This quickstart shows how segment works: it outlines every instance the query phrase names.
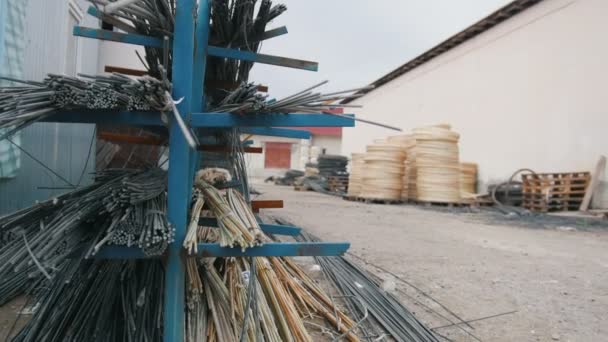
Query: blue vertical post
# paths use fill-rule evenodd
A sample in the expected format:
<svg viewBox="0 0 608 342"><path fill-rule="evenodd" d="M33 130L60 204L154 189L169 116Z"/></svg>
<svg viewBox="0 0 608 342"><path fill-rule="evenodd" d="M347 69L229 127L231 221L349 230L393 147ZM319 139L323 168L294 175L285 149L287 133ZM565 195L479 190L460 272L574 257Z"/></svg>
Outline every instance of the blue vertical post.
<svg viewBox="0 0 608 342"><path fill-rule="evenodd" d="M195 37L195 44L192 89L192 112L204 112L205 108L204 83L205 78L206 64L207 49L209 33L210 9L210 2L207 0L199 0ZM199 166L199 159L200 153L197 151L192 151L191 168L191 179L193 179L195 173Z"/></svg>
<svg viewBox="0 0 608 342"><path fill-rule="evenodd" d="M175 229L175 242L169 246L169 253L165 277L164 318L164 342L183 342L185 315L184 307L185 303L184 291L185 283L185 271L181 256L182 245L186 234L188 206L191 194L188 178L190 174L190 160L191 154L185 139L176 122L172 120L170 130L170 148L168 182L168 219ZM176 106L185 120L190 116L192 96L192 80L194 49L194 26L195 0L179 0L176 5L175 26L173 44L173 63L172 70L173 98L178 99L183 97L183 101Z"/></svg>

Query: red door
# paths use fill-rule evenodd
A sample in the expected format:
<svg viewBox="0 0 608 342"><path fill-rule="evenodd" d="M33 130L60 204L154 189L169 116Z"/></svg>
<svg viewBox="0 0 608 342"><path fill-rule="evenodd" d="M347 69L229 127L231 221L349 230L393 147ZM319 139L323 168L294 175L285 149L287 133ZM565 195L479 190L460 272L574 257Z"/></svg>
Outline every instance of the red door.
<svg viewBox="0 0 608 342"><path fill-rule="evenodd" d="M265 144L265 168L273 168L288 169L290 168L291 152L291 143L267 142Z"/></svg>

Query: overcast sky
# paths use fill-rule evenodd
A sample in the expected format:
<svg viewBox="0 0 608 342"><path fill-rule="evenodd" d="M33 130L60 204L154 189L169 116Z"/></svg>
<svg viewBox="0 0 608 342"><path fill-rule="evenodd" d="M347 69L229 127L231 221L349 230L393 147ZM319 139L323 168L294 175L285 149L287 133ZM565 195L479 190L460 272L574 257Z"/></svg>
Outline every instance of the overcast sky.
<svg viewBox="0 0 608 342"><path fill-rule="evenodd" d="M330 81L322 91L345 89L366 85L456 33L464 29L512 0L275 0L274 3L285 3L289 9L274 21L269 28L287 25L288 34L265 42L262 46L262 53L315 61L319 63L319 72L314 72L255 64L249 80L270 86L269 92L274 97L286 96L326 79Z"/></svg>

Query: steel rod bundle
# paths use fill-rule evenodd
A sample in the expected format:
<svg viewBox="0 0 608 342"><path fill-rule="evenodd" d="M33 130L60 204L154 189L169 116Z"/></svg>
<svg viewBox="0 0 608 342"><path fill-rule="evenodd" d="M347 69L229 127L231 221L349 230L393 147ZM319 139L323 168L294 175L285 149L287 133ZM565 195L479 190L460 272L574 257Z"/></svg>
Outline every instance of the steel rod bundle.
<svg viewBox="0 0 608 342"><path fill-rule="evenodd" d="M169 41L173 36L175 20L175 0L87 0L96 6L100 12L100 19L105 22L127 33L136 33L141 35L162 38L167 38L167 42L170 47ZM161 48L145 47L145 64L141 56L138 55L144 66L148 71L149 75L160 78L162 73L161 66L165 66L170 80L171 78L172 52L169 46L166 50Z"/></svg>
<svg viewBox="0 0 608 342"><path fill-rule="evenodd" d="M79 78L62 75L49 74L43 82L26 82L10 79L6 80L23 83L21 86L0 87L0 128L10 128L9 132L0 137L2 139L25 127L50 115L57 110L62 109L70 110L81 109L94 110L98 109L113 110L132 110L137 111L166 110L167 106L165 92L171 89L171 85L167 81L163 81L147 76L134 79L118 74L112 74L108 76L95 76L83 75Z"/></svg>
<svg viewBox="0 0 608 342"><path fill-rule="evenodd" d="M403 183L403 165L405 157L405 153L400 145L397 145L386 142L378 142L367 146L367 152L364 158L365 163L363 174L363 181L360 196L367 199L390 200L400 200Z"/></svg>
<svg viewBox="0 0 608 342"><path fill-rule="evenodd" d="M351 169L349 178L348 191L348 196L359 196L362 188L363 175L365 162L364 158L366 154L362 153L353 153L351 157Z"/></svg>
<svg viewBox="0 0 608 342"><path fill-rule="evenodd" d="M416 141L417 196L417 200L421 201L432 202L457 203L460 202L460 175L459 152L458 146L459 134L443 127L433 126L417 128L413 130Z"/></svg>
<svg viewBox="0 0 608 342"><path fill-rule="evenodd" d="M146 255L161 255L173 239L174 230L165 218L166 206L166 175L163 170L153 169L148 171L122 170L110 170L98 174L94 184L74 191L10 215L0 218L0 232L4 242L0 250L0 305L18 295L27 291L41 279L52 280L71 254L84 248L87 256L92 256L104 245L138 246Z"/></svg>
<svg viewBox="0 0 608 342"><path fill-rule="evenodd" d="M261 37L265 31L267 24L287 10L286 6L281 4L275 5L269 0L261 0L257 6L256 1L244 0L224 0L211 2L211 21L209 41L211 45L248 51L257 52L261 43ZM207 64L207 80L222 81L236 84L247 81L253 62L243 61L232 59L209 57Z"/></svg>
<svg viewBox="0 0 608 342"><path fill-rule="evenodd" d="M25 326L13 340L17 342L38 341L154 341L162 341L163 291L163 280L164 273L160 261L88 261L76 258L67 262L58 273L58 277L42 292L38 306L34 314Z"/></svg>
<svg viewBox="0 0 608 342"><path fill-rule="evenodd" d="M476 163L471 163L462 162L460 165L460 194L462 199L469 199L475 196L477 192L477 173L478 167Z"/></svg>
<svg viewBox="0 0 608 342"><path fill-rule="evenodd" d="M355 318L360 319L364 324L359 327L361 333L366 335L368 341L377 341L390 336L391 340L407 342L413 341L418 342L436 342L440 340L426 327L396 298L391 294L380 289L378 283L364 270L346 258L342 257L315 257L315 261L320 265L323 271L336 288L343 294L348 306ZM305 232L299 239L307 241L319 241L319 239ZM368 311L373 320L366 322L362 320ZM382 331L376 331L379 326Z"/></svg>
<svg viewBox="0 0 608 342"><path fill-rule="evenodd" d="M367 89L369 87L352 89L324 94L320 92L314 92L313 90L327 83L329 81L324 81L313 86L279 100L271 99L269 100L267 95L263 95L257 92L258 86L252 83L247 84L243 83L235 90L231 92L220 102L216 105L211 107L211 111L216 112L227 112L243 114L276 113L321 113L348 106L334 103L346 99L353 98L356 91L363 89Z"/></svg>

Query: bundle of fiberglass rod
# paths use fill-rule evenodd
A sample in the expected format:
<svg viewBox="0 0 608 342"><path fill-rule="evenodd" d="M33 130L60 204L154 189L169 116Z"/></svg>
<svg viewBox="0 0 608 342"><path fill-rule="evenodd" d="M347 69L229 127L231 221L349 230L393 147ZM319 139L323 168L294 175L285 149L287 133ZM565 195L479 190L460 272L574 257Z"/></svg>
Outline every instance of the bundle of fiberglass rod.
<svg viewBox="0 0 608 342"><path fill-rule="evenodd" d="M103 246L110 245L137 247L146 255L151 256L161 255L174 238L174 229L166 220L166 172L159 169L143 171L121 169L104 171L97 175L95 183L6 216L0 217L0 305L9 301L18 295L28 292L42 283L54 279L69 257L79 251L86 258L93 257Z"/></svg>
<svg viewBox="0 0 608 342"><path fill-rule="evenodd" d="M195 194L190 223L183 246L191 257L186 259L187 281L187 316L186 333L188 341L314 341L306 325L319 329L319 319L325 319L330 325L330 330L350 341L359 341L354 331L358 324L335 307L332 301L300 267L289 258L268 257L200 259L195 258L197 244L201 242L217 242L223 246L238 246L243 249L270 242L270 238L263 233L258 222L244 198L238 191L229 188L223 193L203 180L197 178L195 182L198 190ZM199 217L212 216L217 218L218 228L212 228L199 224ZM206 203L209 210L203 209Z"/></svg>

